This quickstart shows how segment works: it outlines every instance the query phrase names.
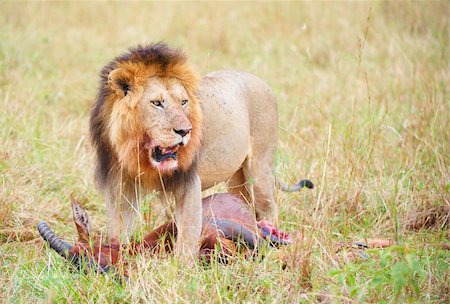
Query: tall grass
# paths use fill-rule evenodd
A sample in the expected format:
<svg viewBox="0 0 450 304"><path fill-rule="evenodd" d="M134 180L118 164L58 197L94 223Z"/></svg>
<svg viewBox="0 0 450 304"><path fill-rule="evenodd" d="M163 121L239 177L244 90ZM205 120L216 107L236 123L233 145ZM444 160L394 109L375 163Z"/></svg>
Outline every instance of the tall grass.
<svg viewBox="0 0 450 304"><path fill-rule="evenodd" d="M449 3L444 1L413 3L90 3L0 3L0 276L0 299L6 302L251 302L380 302L449 302L449 252L440 245L449 242L448 227L450 204L449 144L450 140L449 47ZM44 246L35 229L38 220L43 219L69 240L75 237L68 200L71 194L83 199L97 230L105 231L105 204L93 185L93 152L88 139L88 113L97 88L99 70L107 62L130 46L160 40L184 49L201 73L226 68L235 68L252 72L268 82L278 97L280 117L277 174L290 183L306 176L315 182L317 189L293 194L277 193L281 227L286 230L303 232L303 240L280 252L270 251L261 263L237 258L233 265L187 268L174 259L157 259L145 256L130 259L131 278L123 287L112 279L94 274L72 273L60 258ZM336 243L373 237L393 238L398 245L386 250L370 250L368 260L352 261L336 251ZM162 206L150 205L154 225L162 220Z"/></svg>

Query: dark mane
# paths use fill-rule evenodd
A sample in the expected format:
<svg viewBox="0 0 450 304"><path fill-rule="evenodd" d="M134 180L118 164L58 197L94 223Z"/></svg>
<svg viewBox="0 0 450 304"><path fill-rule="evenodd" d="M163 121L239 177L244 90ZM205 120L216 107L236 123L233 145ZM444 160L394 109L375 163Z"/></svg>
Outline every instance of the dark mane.
<svg viewBox="0 0 450 304"><path fill-rule="evenodd" d="M117 163L117 157L109 140L107 134L107 127L104 117L104 112L107 100L114 94L113 90L108 84L108 78L111 72L123 63L129 63L137 65L156 66L163 72L171 66L184 63L188 60L185 55L181 50L169 48L166 44L160 42L155 44L141 45L129 49L127 53L122 54L103 67L100 73L100 81L97 96L92 108L90 116L90 137L96 152L97 161L96 170L96 180L101 188L106 184L111 171L113 169L113 165ZM177 173L172 176L176 179Z"/></svg>
<svg viewBox="0 0 450 304"><path fill-rule="evenodd" d="M193 178L197 171L198 167L198 157L196 157L189 169L187 171L177 170L173 174L166 176L162 176L162 180L164 184L164 188L170 192L175 192L179 189L184 189L187 185L191 183Z"/></svg>
<svg viewBox="0 0 450 304"><path fill-rule="evenodd" d="M138 45L137 47L129 49L129 52L115 58L114 62L123 62L142 63L146 65L159 65L163 70L167 68L169 64L176 64L183 63L187 60L185 55L181 50L169 48L166 44L159 42L159 43L147 45L147 46Z"/></svg>

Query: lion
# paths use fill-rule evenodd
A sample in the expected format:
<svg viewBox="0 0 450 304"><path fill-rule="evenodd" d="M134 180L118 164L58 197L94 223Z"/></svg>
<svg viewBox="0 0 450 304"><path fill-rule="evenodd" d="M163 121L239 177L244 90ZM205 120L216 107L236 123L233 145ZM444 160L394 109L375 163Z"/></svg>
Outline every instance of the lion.
<svg viewBox="0 0 450 304"><path fill-rule="evenodd" d="M106 199L109 238L127 238L132 231L134 220L138 211L138 195L159 190L162 200L168 199L166 194L175 200L175 220L179 232L174 251L181 256L196 256L202 224L202 191L222 182L226 181L229 192L243 196L255 208L257 219L277 220L278 212L274 200L275 179L274 174L274 157L278 139L277 129L278 125L277 104L275 95L266 83L250 73L231 70L215 71L201 78L188 63L186 55L180 50L170 48L162 42L145 46L139 46L116 58L102 69L99 91L90 114L90 134L96 153L96 179Z"/></svg>

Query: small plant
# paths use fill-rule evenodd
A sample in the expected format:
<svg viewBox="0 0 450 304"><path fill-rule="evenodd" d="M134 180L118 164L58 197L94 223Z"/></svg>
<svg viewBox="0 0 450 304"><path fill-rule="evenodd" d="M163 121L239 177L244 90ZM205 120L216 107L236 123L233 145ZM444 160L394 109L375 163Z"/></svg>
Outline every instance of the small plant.
<svg viewBox="0 0 450 304"><path fill-rule="evenodd" d="M347 263L342 267L331 270L330 273L334 278L339 286L347 286L342 290L345 296L363 301L376 299L378 301L392 301L397 302L412 301L421 297L420 286L425 278L425 272L416 251L406 245L389 247L383 250L369 250L370 256L367 260L356 262Z"/></svg>

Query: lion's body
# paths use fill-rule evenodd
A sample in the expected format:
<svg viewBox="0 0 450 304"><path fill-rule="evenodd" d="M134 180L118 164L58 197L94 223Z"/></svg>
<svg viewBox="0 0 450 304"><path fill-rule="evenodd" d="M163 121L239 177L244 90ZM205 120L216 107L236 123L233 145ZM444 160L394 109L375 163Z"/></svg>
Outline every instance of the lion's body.
<svg viewBox="0 0 450 304"><path fill-rule="evenodd" d="M138 208L139 194L154 190L166 192L175 198L175 218L178 229L176 252L193 256L198 248L201 226L201 191L221 182L227 182L230 192L241 194L255 206L258 218L276 220L277 212L273 199L274 179L274 155L277 144L277 106L273 93L264 82L251 74L234 71L219 71L206 75L200 81L187 63L183 54L162 44L156 44L146 47L139 47L117 58L103 69L99 93L91 114L90 129L97 155L97 179L106 197L110 238L130 234Z"/></svg>
<svg viewBox="0 0 450 304"><path fill-rule="evenodd" d="M228 181L229 191L237 194L243 193L248 201L252 199L250 194L252 186L255 193L255 203L258 217L276 219L276 207L273 202L274 176L274 155L277 145L278 132L277 134L277 106L274 94L264 82L252 74L236 71L219 71L208 74L202 78L198 92L199 98L203 101L202 105L204 120L203 132L204 136L200 156L199 166L202 189L205 190L218 183Z"/></svg>

